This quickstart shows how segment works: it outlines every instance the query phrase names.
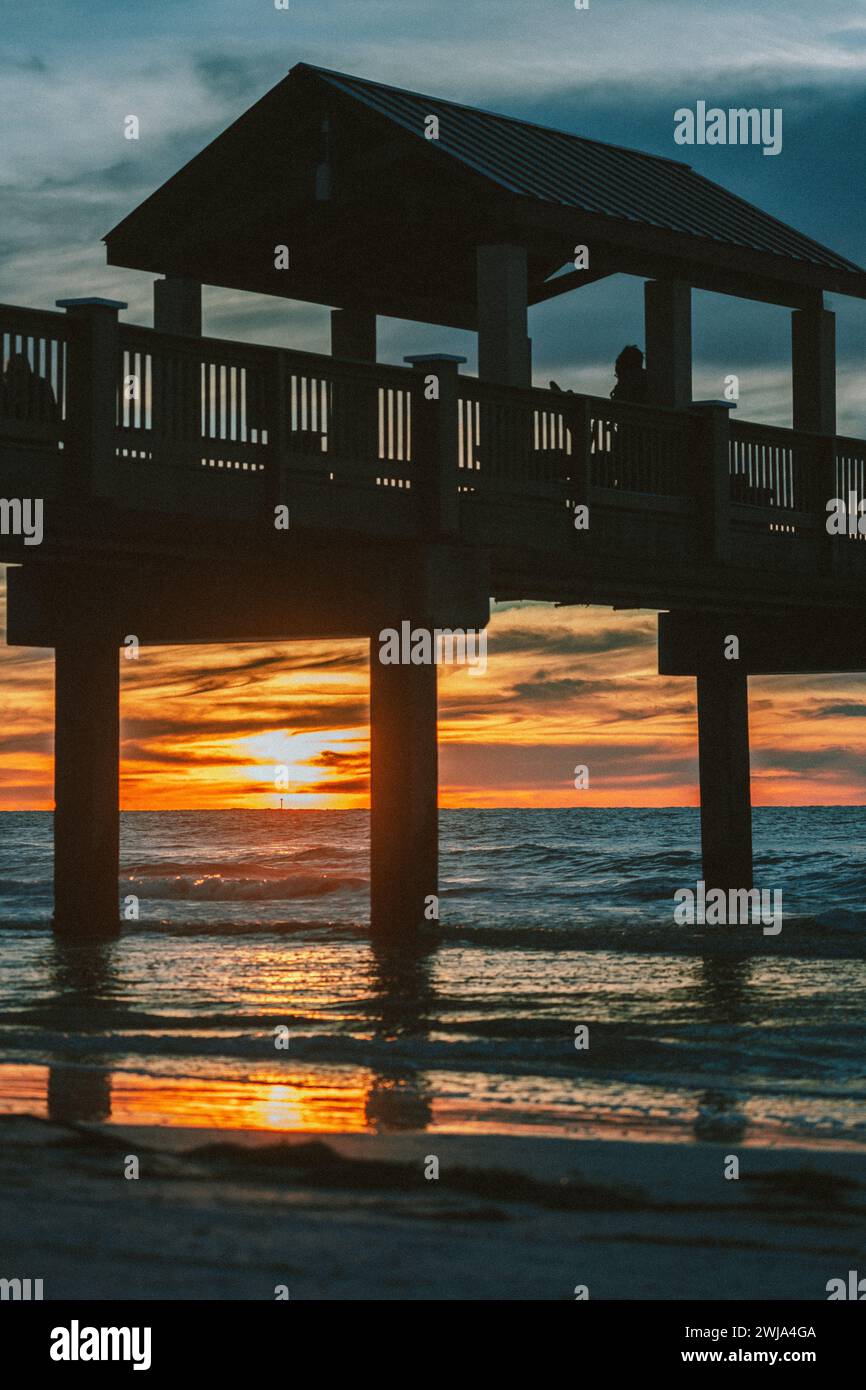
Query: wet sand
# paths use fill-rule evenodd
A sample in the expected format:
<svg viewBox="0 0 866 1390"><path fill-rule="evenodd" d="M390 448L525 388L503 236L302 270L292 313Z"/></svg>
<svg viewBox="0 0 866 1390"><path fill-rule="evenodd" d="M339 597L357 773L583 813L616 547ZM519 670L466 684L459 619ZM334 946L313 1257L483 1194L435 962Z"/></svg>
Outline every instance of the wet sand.
<svg viewBox="0 0 866 1390"><path fill-rule="evenodd" d="M857 1151L465 1135L436 1133L316 1135L69 1124L18 1115L0 1117L0 1275L44 1279L46 1299L272 1299L281 1284L293 1299L444 1299L573 1300L576 1286L587 1285L591 1299L827 1299L826 1282L864 1265L866 1253L866 1154ZM739 1155L740 1179L725 1180L726 1157ZM123 1177L137 1157L140 1177ZM426 1177L436 1158L439 1179Z"/></svg>

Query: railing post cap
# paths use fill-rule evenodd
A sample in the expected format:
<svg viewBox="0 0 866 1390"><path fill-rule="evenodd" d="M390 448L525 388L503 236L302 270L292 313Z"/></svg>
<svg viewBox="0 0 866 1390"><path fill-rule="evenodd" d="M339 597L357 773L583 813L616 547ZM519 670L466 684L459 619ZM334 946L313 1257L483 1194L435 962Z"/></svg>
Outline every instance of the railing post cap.
<svg viewBox="0 0 866 1390"><path fill-rule="evenodd" d="M421 365L429 363L454 364L465 364L468 359L463 356L445 353L432 353L405 356L404 361L412 365Z"/></svg>
<svg viewBox="0 0 866 1390"><path fill-rule="evenodd" d="M128 309L128 302L99 297L78 297L76 298L66 298L55 300L56 307L68 310L83 308L102 308L116 312Z"/></svg>

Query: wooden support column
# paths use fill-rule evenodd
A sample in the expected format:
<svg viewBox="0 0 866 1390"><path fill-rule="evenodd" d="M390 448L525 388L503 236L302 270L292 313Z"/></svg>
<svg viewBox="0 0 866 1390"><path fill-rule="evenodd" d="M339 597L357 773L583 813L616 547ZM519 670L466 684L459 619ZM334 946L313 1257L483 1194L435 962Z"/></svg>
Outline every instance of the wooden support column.
<svg viewBox="0 0 866 1390"><path fill-rule="evenodd" d="M201 364L191 354L179 354L172 362L164 353L154 352L151 363L152 423L156 439L164 429L177 429L180 422L188 438L195 438L202 430L202 395ZM187 277L170 276L153 281L153 307L154 329L167 334L200 337L202 330L202 287L199 281ZM176 469L171 479L172 504L184 506L188 496L189 476ZM170 425L164 417L167 411L174 415L174 424Z"/></svg>
<svg viewBox="0 0 866 1390"><path fill-rule="evenodd" d="M823 295L815 306L792 312L792 384L794 429L824 435L817 445L810 470L812 477L805 477L805 491L801 499L802 509L814 511L819 541L819 568L832 575L839 548L826 529L828 501L838 495L836 471L836 346L834 313L823 308Z"/></svg>
<svg viewBox="0 0 866 1390"><path fill-rule="evenodd" d="M340 477L339 462L341 454L359 452L358 463L366 457L375 457L378 451L379 411L378 386L369 374L340 374L336 376L329 395L329 451L336 456L337 467L336 476ZM334 309L331 314L331 334L332 356L341 361L375 363L377 350L377 316L373 312L355 309Z"/></svg>
<svg viewBox="0 0 866 1390"><path fill-rule="evenodd" d="M185 277L170 276L154 281L154 328L165 333L202 336L202 285L196 280Z"/></svg>
<svg viewBox="0 0 866 1390"><path fill-rule="evenodd" d="M744 671L698 673L697 692L703 874L707 889L752 888L752 851L747 676Z"/></svg>
<svg viewBox="0 0 866 1390"><path fill-rule="evenodd" d="M66 477L66 488L77 494L83 492L95 497L108 498L114 495L117 487L116 446L117 398L120 375L120 355L118 337L118 311L128 307L125 302L89 297L56 300L57 306L65 309L76 328L69 364L68 403L71 448Z"/></svg>
<svg viewBox="0 0 866 1390"><path fill-rule="evenodd" d="M383 665L380 660L380 642L376 636L371 641L370 679L371 733L371 930L375 937L393 939L412 933L426 921L436 921L425 914L428 898L438 893L438 800L437 665Z"/></svg>
<svg viewBox="0 0 866 1390"><path fill-rule="evenodd" d="M331 314L331 332L332 354L335 358L372 362L376 362L377 344L377 314L365 310L345 309L334 309Z"/></svg>
<svg viewBox="0 0 866 1390"><path fill-rule="evenodd" d="M730 427L729 406L721 402L696 402L692 409L692 449L695 462L694 475L703 541L707 557L723 563L729 558L730 548L731 504Z"/></svg>
<svg viewBox="0 0 866 1390"><path fill-rule="evenodd" d="M426 540L457 536L460 530L459 461L459 366L467 361L464 357L448 354L409 355L403 359L412 365L416 386L413 396L413 427L416 444L415 457L421 469L419 529Z"/></svg>
<svg viewBox="0 0 866 1390"><path fill-rule="evenodd" d="M691 287L682 280L648 281L645 285L645 332L648 399L649 403L676 408L688 407L692 400L692 362Z"/></svg>
<svg viewBox="0 0 866 1390"><path fill-rule="evenodd" d="M525 247L505 244L483 245L477 248L478 372L480 379L504 385L530 386L532 381L531 342L527 334L528 320L528 289L527 252Z"/></svg>
<svg viewBox="0 0 866 1390"><path fill-rule="evenodd" d="M792 315L793 423L795 429L834 436L836 432L836 381L835 314L820 306L813 308L794 311Z"/></svg>
<svg viewBox="0 0 866 1390"><path fill-rule="evenodd" d="M54 923L56 931L78 937L111 935L119 930L119 652L116 640L96 637L75 629L57 643L55 650L55 801L54 824Z"/></svg>

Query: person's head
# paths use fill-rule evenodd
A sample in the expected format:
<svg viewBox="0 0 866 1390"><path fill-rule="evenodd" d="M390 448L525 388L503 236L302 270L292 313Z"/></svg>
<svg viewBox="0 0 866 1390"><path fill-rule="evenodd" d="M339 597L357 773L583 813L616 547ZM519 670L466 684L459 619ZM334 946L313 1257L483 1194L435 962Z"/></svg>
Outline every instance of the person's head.
<svg viewBox="0 0 866 1390"><path fill-rule="evenodd" d="M30 363L26 355L22 353L15 353L7 360L5 375L8 381L15 382L21 382L29 380L33 374Z"/></svg>
<svg viewBox="0 0 866 1390"><path fill-rule="evenodd" d="M615 362L615 373L618 378L637 374L643 369L643 353L637 345L627 345L620 353Z"/></svg>

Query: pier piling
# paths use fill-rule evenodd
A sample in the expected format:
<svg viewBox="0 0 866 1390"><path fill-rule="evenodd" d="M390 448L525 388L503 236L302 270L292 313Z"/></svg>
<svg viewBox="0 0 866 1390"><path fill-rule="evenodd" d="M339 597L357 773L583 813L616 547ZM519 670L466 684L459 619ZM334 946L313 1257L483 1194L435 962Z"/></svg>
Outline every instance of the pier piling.
<svg viewBox="0 0 866 1390"><path fill-rule="evenodd" d="M371 931L381 939L402 935L431 919L430 899L438 893L438 802L437 665L382 665L377 640L371 641L370 681L371 759Z"/></svg>
<svg viewBox="0 0 866 1390"><path fill-rule="evenodd" d="M119 652L115 641L74 633L58 642L55 649L55 766L54 859L55 929L60 933L84 937L114 934L119 928Z"/></svg>

